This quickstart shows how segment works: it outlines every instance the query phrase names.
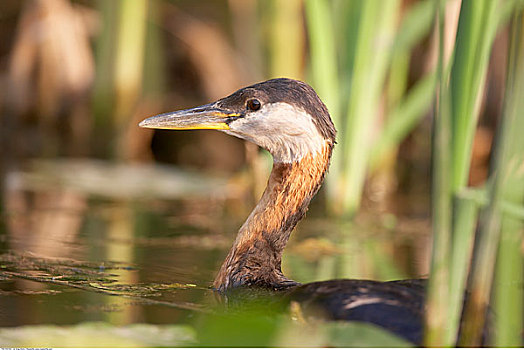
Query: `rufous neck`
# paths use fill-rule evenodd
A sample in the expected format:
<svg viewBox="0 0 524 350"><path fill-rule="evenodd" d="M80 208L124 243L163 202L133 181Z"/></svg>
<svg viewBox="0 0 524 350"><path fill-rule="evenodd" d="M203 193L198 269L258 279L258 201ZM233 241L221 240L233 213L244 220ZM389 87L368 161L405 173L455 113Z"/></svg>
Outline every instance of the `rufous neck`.
<svg viewBox="0 0 524 350"><path fill-rule="evenodd" d="M329 141L321 151L307 155L294 163L285 163L275 162L265 190L259 202L239 231L238 235L213 284L214 288L220 291L224 291L229 288L241 286L256 286L280 289L297 284L284 276L281 271L281 260L282 252L288 241L292 230L304 215L312 198L321 186L326 172L328 168L333 146Z"/></svg>

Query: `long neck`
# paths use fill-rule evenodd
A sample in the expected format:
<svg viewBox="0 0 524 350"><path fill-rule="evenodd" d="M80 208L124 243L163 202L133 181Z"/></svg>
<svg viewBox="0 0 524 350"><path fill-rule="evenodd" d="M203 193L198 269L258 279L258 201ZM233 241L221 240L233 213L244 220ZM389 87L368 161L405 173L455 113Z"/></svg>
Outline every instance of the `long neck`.
<svg viewBox="0 0 524 350"><path fill-rule="evenodd" d="M241 285L267 287L275 289L279 289L298 284L284 277L281 271L281 256L293 229L306 212L309 203L320 187L328 168L333 146L329 141L318 153L307 155L294 163L274 163L268 184L259 202L239 231L238 235L215 280L213 285L215 289L221 291Z"/></svg>

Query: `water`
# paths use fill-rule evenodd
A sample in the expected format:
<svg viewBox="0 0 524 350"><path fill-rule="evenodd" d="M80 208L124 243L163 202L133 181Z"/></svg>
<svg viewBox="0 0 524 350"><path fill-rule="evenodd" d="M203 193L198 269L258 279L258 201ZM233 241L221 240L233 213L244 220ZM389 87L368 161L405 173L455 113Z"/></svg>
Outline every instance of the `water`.
<svg viewBox="0 0 524 350"><path fill-rule="evenodd" d="M0 326L15 326L27 324L71 324L87 320L106 321L119 324L142 322L149 323L164 323L181 322L211 294L208 288L212 279L214 267L225 247L218 239L216 247L204 242L215 239L213 234L198 228L174 227L168 222L174 218L166 213L146 209L146 204L154 207L153 203L126 204L110 205L93 202L81 213L61 208L32 213L29 219L25 214L12 214L7 220L11 228L33 220L34 236L3 233L1 237L5 247L0 257L3 279L0 283L2 294L1 303ZM77 232L71 231L71 221L83 220ZM48 225L49 229L63 230L62 234L48 232L41 225ZM173 305L153 304L157 300ZM59 228L60 223L68 229ZM44 224L38 221L52 221Z"/></svg>
<svg viewBox="0 0 524 350"><path fill-rule="evenodd" d="M195 196L183 191L173 199L151 193L151 185L145 192L137 188L139 183L153 181L150 173L138 175L131 196L117 186L121 186L118 174L106 177L109 194L89 192L84 185L76 186L67 179L86 175L76 162L76 170L37 177L38 169L10 175L5 197L5 210L0 220L0 327L18 327L32 325L91 325L85 322L100 322L115 326L126 326L139 324L160 325L192 325L199 316L213 309L218 301L209 287L234 238L236 231L249 212L251 204L228 185L222 186L229 191ZM387 230L388 215L378 221L376 215L362 217L360 225L329 222L313 210L298 228L285 252L283 268L287 276L302 282L341 277L387 279L418 277L425 273L426 233L411 234L428 223L405 222ZM221 179L199 179L202 187L216 188ZM138 345L168 345L173 343L142 343ZM97 167L110 167L114 165L96 163ZM195 184L194 173L186 177ZM182 186L178 183L165 186Z"/></svg>

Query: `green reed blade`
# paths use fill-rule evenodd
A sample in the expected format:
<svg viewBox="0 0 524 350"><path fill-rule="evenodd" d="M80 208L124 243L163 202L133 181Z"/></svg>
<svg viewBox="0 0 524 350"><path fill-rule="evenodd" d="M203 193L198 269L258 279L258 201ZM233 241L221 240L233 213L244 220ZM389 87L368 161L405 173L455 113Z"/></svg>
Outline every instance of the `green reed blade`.
<svg viewBox="0 0 524 350"><path fill-rule="evenodd" d="M523 345L521 335L524 328L523 310L524 304L524 292L522 287L524 283L524 254L522 250L522 244L524 237L524 219L509 215L505 211L502 217L502 229L497 262L494 305L497 317L495 325L495 334L494 345L500 347L517 347ZM524 106L524 13L520 8L520 13L514 17L511 32L507 80L507 104L505 108L505 117L509 119L507 147L506 175L503 180L503 200L519 205L524 210L524 139L520 134L524 127L524 119L522 113Z"/></svg>
<svg viewBox="0 0 524 350"><path fill-rule="evenodd" d="M340 87L336 45L333 24L333 18L328 0L307 0L305 3L306 17L310 44L310 59L312 78L312 84L328 108L333 121L337 128L342 124L341 115L339 87ZM328 197L333 198L338 194L337 185L339 181L340 168L342 160L341 150L336 147L334 152L331 163L330 175L327 184ZM341 137L341 133L339 128L339 137Z"/></svg>
<svg viewBox="0 0 524 350"><path fill-rule="evenodd" d="M166 90L168 76L164 73L167 71L166 52L166 47L164 44L162 35L163 33L158 24L152 21L147 21L145 49L144 68L143 93L153 99L160 99L160 96L164 95ZM158 0L149 0L149 18L155 19L161 17L161 2Z"/></svg>
<svg viewBox="0 0 524 350"><path fill-rule="evenodd" d="M479 97L483 87L489 59L491 46L497 24L497 18L495 8L497 1L493 0L463 0L460 13L452 71L450 81L453 134L452 140L453 144L453 177L452 188L454 193L467 185L470 163L472 144L478 118L480 103Z"/></svg>
<svg viewBox="0 0 524 350"><path fill-rule="evenodd" d="M490 300L498 250L514 240L518 242L521 232L518 228L514 229L512 224L502 213L504 200L522 204L524 199L524 139L520 134L524 128L524 119L521 114L524 107L524 27L521 13L514 18L510 45L503 115L497 136L492 166L490 170L489 203L481 219L481 225L473 262L469 287L471 295L466 302L464 317L464 331L459 342L462 346L479 346L481 342L487 306ZM497 299L496 308L501 313L496 317L495 328L504 331L496 340L498 344L514 345L518 340L522 325L522 309L508 308L506 301L502 302L501 298L506 298L514 306L522 305L522 300L512 299L522 297L521 286L511 287L511 283L523 279L519 273L523 267L511 268L514 263L520 263L522 259L505 257L506 252L498 265L507 268L497 279L502 283L496 287ZM511 250L507 253L514 257L516 253ZM501 234L504 240L499 245ZM512 275L510 271L516 271L517 275ZM501 229L506 231L501 233Z"/></svg>
<svg viewBox="0 0 524 350"><path fill-rule="evenodd" d="M375 168L379 160L391 149L399 145L402 141L414 128L421 119L431 107L435 90L437 75L434 73L430 73L422 78L412 87L408 93L390 113L380 137L372 147L370 155L370 165L371 169Z"/></svg>
<svg viewBox="0 0 524 350"><path fill-rule="evenodd" d="M522 243L524 239L524 228L523 221L506 216L502 217L502 230L500 243L498 251L496 270L496 277L494 295L494 308L496 316L496 321L494 327L494 331L495 337L492 345L499 347L519 347L523 346L521 334L524 327L523 313L524 307L524 294L522 286L524 285L524 259L522 251Z"/></svg>
<svg viewBox="0 0 524 350"><path fill-rule="evenodd" d="M410 58L414 46L430 32L435 12L434 0L425 0L416 3L409 7L404 14L393 44L392 50L391 67L388 80L387 92L386 119L385 125L373 145L369 157L369 166L372 171L376 170L387 156L397 149L399 145L430 109L433 103L434 89L436 85L436 73L430 73L422 78L406 93L406 88L409 70Z"/></svg>
<svg viewBox="0 0 524 350"><path fill-rule="evenodd" d="M430 106L433 76L422 80L404 96L410 52L415 44L425 37L431 28L431 19L435 10L430 6L432 0L425 0L408 7L398 30L395 29L400 9L398 0L378 1L344 1L310 0L305 2L305 6L310 48L310 65L314 86L329 107L338 131L337 144L327 182L328 205L331 212L338 215L345 214L351 216L358 208L370 157L375 165L382 154L396 148ZM388 101L385 111L389 116L384 137L377 137L378 147L374 146L369 133L376 124L388 69L390 69L387 93ZM344 116L339 112L343 109L348 110Z"/></svg>
<svg viewBox="0 0 524 350"><path fill-rule="evenodd" d="M349 98L349 103L345 125L344 153L347 161L342 169L343 183L341 187L341 206L347 214L352 214L357 210L360 202L367 166L372 127L376 120L382 88L390 59L392 36L399 9L399 1L395 0L380 1L370 0L362 3L362 12L359 23L354 63L352 70L351 88Z"/></svg>
<svg viewBox="0 0 524 350"><path fill-rule="evenodd" d="M472 255L479 208L478 204L474 200L467 198L456 198L454 202L454 211L453 230L454 234L451 240L450 257L450 271L448 311L448 323L445 332L445 345L450 346L455 345L458 334L463 303L465 297L464 292L466 288L468 271L469 271Z"/></svg>
<svg viewBox="0 0 524 350"><path fill-rule="evenodd" d="M435 11L434 0L423 0L414 3L407 9L395 39L393 50L394 55L400 52L411 52L414 46L418 43L431 31L433 22L435 15Z"/></svg>
<svg viewBox="0 0 524 350"><path fill-rule="evenodd" d="M308 27L308 32L310 43L310 53L311 69L314 87L331 112L333 121L337 124L339 123L339 99L338 88L339 82L337 64L337 54L333 26L333 22L328 0L307 0L305 3L306 16Z"/></svg>
<svg viewBox="0 0 524 350"><path fill-rule="evenodd" d="M264 3L272 14L269 18L271 23L268 29L269 33L269 60L270 58L269 73L270 77L287 77L297 79L303 79L303 67L302 63L305 43L304 38L302 14L302 4L301 0L274 0Z"/></svg>
<svg viewBox="0 0 524 350"><path fill-rule="evenodd" d="M117 31L117 41L115 54L114 71L114 87L116 94L115 119L119 127L125 126L142 91L143 71L143 65L145 54L146 21L149 3L144 0L130 1L121 0Z"/></svg>
<svg viewBox="0 0 524 350"><path fill-rule="evenodd" d="M119 3L115 1L110 1L98 0L95 5L104 25L100 34L95 41L95 55L97 72L94 83L93 92L93 109L95 121L95 127L102 129L110 128L113 122L109 117L112 113L114 95L113 86L113 76L112 74L114 62L113 58L116 35L117 18Z"/></svg>
<svg viewBox="0 0 524 350"><path fill-rule="evenodd" d="M447 307L449 299L449 291L448 287L449 277L450 236L452 219L451 180L449 170L452 162L451 153L452 122L451 117L449 89L447 85L448 79L448 70L444 68L444 20L442 14L444 8L445 0L436 0L439 46L439 54L437 68L438 86L435 106L432 147L433 151L432 160L433 165L432 174L432 213L433 241L430 276L427 289L427 307L425 323L424 345L429 346L444 346L445 330L447 323Z"/></svg>

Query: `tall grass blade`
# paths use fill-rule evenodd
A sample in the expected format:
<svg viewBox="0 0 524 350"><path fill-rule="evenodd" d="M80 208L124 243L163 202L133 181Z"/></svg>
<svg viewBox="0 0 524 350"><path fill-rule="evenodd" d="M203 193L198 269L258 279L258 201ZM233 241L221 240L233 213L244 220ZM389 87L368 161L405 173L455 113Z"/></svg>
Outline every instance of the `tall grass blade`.
<svg viewBox="0 0 524 350"><path fill-rule="evenodd" d="M436 73L430 73L422 78L412 87L408 93L391 112L385 125L380 137L372 147L370 155L370 165L371 169L375 168L378 161L391 149L398 146L401 142L414 128L424 115L431 107L433 100L437 78Z"/></svg>
<svg viewBox="0 0 524 350"><path fill-rule="evenodd" d="M334 31L333 28L333 20L330 9L328 0L306 0L305 4L306 16L308 28L308 34L310 42L310 52L311 70L314 87L330 110L334 122L338 125L339 117L339 95L338 90L339 84L337 62L337 55Z"/></svg>
<svg viewBox="0 0 524 350"><path fill-rule="evenodd" d="M143 90L144 95L154 99L159 99L165 93L167 84L167 77L165 73L167 71L165 47L162 41L162 32L158 24L153 21L148 21L147 23L145 45L144 69ZM148 5L149 17L158 21L161 19L160 7L161 3L160 0L150 0Z"/></svg>
<svg viewBox="0 0 524 350"><path fill-rule="evenodd" d="M335 33L335 39L338 44L337 46L340 66L341 92L342 100L343 104L342 108L346 108L348 104L347 96L351 83L355 57L360 23L360 19L364 2L352 0L333 0L333 14ZM340 124L340 128L344 129L344 124Z"/></svg>
<svg viewBox="0 0 524 350"><path fill-rule="evenodd" d="M524 198L524 139L520 134L524 127L524 119L521 114L524 107L524 30L521 13L513 24L510 46L503 116L499 129L490 174L489 201L488 206L482 214L480 231L475 249L470 281L470 296L466 303L463 323L464 327L459 344L465 346L477 346L481 345L487 306L490 300L497 256L502 227L509 230L503 234L506 240L500 243L503 247L513 240L517 240L521 234L514 224L503 216L503 206L504 200L516 203L522 203ZM522 265L513 270L513 260L520 264L522 258L507 261L505 256L498 262L509 269L499 278L506 278L501 286L497 286L498 300L497 306L502 315L497 315L495 327L503 333L496 338L498 343L510 345L517 341L522 327L522 309L514 307L522 304L522 299L518 300L514 299L522 296L521 284L513 288L507 284L522 280L522 276L508 274L509 271L516 271L517 275L522 269ZM507 297L512 305L510 310L505 302L499 302L502 296ZM509 253L513 258L516 253L510 249Z"/></svg>
<svg viewBox="0 0 524 350"><path fill-rule="evenodd" d="M379 1L369 0L362 3L362 12L359 21L355 55L352 71L352 76L348 110L344 128L343 152L346 160L342 170L343 181L340 187L341 193L341 203L335 203L348 214L353 214L359 207L367 167L372 127L376 120L382 89L391 55L391 45L400 3L396 0Z"/></svg>
<svg viewBox="0 0 524 350"><path fill-rule="evenodd" d="M387 115L385 125L373 145L369 157L369 166L371 171L379 170L377 168L386 166L392 163L387 161L390 155L394 156L402 140L413 130L420 120L430 109L433 103L434 91L436 84L436 73L430 73L417 81L414 86L407 91L411 55L414 46L427 36L431 29L435 13L434 0L425 0L413 4L405 11L392 48L391 63L386 94L386 111Z"/></svg>
<svg viewBox="0 0 524 350"><path fill-rule="evenodd" d="M522 219L516 219L510 216L503 216L502 223L502 230L501 239L498 251L496 270L496 277L494 295L494 309L497 318L494 327L494 341L493 345L497 347L520 347L524 345L521 336L524 325L523 315L524 305L524 294L522 286L524 285L524 261L522 251L522 243L524 239L524 227Z"/></svg>
<svg viewBox="0 0 524 350"><path fill-rule="evenodd" d="M143 66L145 50L146 23L148 4L145 0L138 0L132 1L120 0L120 12L117 33L117 45L115 55L114 74L114 86L116 93L116 108L115 115L117 123L120 127L124 127L130 116L133 109L142 90Z"/></svg>
<svg viewBox="0 0 524 350"><path fill-rule="evenodd" d="M93 92L93 107L95 119L95 126L100 129L106 129L112 125L113 120L108 117L112 115L113 100L114 96L113 85L113 76L112 74L114 62L113 57L113 51L115 39L118 5L117 1L111 1L97 0L96 5L101 17L101 21L104 23L101 34L96 38L95 45L95 57L97 70Z"/></svg>
<svg viewBox="0 0 524 350"><path fill-rule="evenodd" d="M399 29L395 29L400 11L400 0L345 1L307 0L305 5L310 47L310 65L314 86L327 104L338 130L338 146L335 150L327 183L328 205L331 212L338 215L352 216L359 206L367 168L371 165L375 167L385 154L390 154L411 130L430 107L435 78L434 74L422 79L406 93L406 89L411 49L429 32L434 11L431 0L420 1L408 8ZM373 144L371 133L377 123L382 104L388 117L384 136L377 137L378 147ZM389 78L385 104L381 101L389 69ZM341 110L347 110L346 115L342 116Z"/></svg>
<svg viewBox="0 0 524 350"><path fill-rule="evenodd" d="M439 41L439 52L437 68L438 83L434 117L432 150L433 148L432 211L433 241L431 268L427 291L427 307L425 325L424 345L429 346L444 346L445 332L447 321L447 308L449 292L448 286L449 278L449 251L452 216L451 183L449 172L452 160L451 155L451 129L452 123L450 109L450 98L447 84L448 80L447 71L444 67L444 20L442 14L444 8L445 0L438 0L434 2L437 9L438 37Z"/></svg>
<svg viewBox="0 0 524 350"><path fill-rule="evenodd" d="M524 236L524 220L505 212L502 218L502 230L497 261L494 306L497 317L495 328L495 334L494 345L498 347L515 347L522 346L522 331L524 327L524 293L523 289L524 281L524 264L523 253L521 249ZM524 210L524 139L519 135L521 130L524 130L524 120L522 113L524 105L524 13L520 8L520 13L516 13L511 27L509 56L507 80L507 103L505 112L512 121L508 143L508 173L504 185L504 200L517 205Z"/></svg>
<svg viewBox="0 0 524 350"><path fill-rule="evenodd" d="M270 19L271 23L269 28L270 36L269 44L270 56L270 66L269 73L270 77L287 77L297 79L302 79L303 73L303 60L304 46L305 48L302 15L302 0L272 0L270 4L270 11L272 15Z"/></svg>
<svg viewBox="0 0 524 350"><path fill-rule="evenodd" d="M453 162L452 166L453 174L452 190L455 193L467 185L471 156L472 144L478 118L480 103L480 96L485 78L490 54L490 50L497 24L497 20L495 8L497 1L493 0L464 0L461 7L450 85L452 103L451 103L453 123Z"/></svg>
<svg viewBox="0 0 524 350"><path fill-rule="evenodd" d="M418 43L431 31L435 16L435 10L434 0L423 0L414 3L407 9L395 39L395 43L393 49L393 56L400 52L411 53L414 46Z"/></svg>
<svg viewBox="0 0 524 350"><path fill-rule="evenodd" d="M464 298L464 292L466 288L468 271L470 267L479 208L479 205L473 200L469 198L456 198L454 202L454 211L453 230L454 234L451 239L450 262L450 270L448 316L448 324L446 328L445 344L451 346L455 344L458 334Z"/></svg>
<svg viewBox="0 0 524 350"><path fill-rule="evenodd" d="M335 40L333 17L331 12L330 3L326 0L307 0L305 3L307 25L310 44L310 59L312 80L312 84L328 108L333 121L336 126L341 125L341 110L339 89L340 87L336 45ZM338 176L340 173L341 153L336 147L333 155L329 181L327 182L328 198L334 198L338 192L337 187L339 180Z"/></svg>

